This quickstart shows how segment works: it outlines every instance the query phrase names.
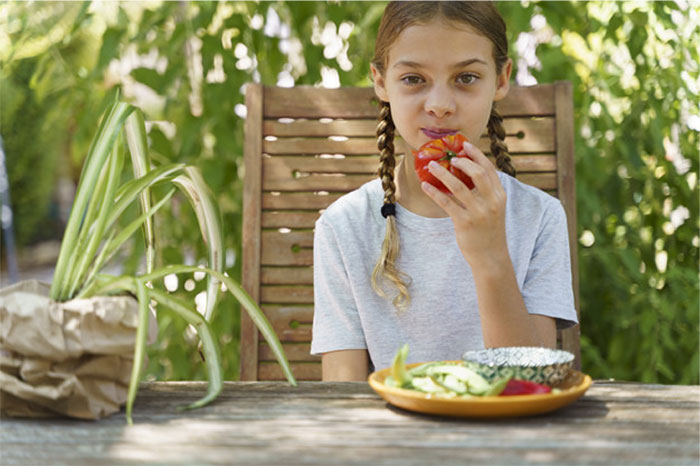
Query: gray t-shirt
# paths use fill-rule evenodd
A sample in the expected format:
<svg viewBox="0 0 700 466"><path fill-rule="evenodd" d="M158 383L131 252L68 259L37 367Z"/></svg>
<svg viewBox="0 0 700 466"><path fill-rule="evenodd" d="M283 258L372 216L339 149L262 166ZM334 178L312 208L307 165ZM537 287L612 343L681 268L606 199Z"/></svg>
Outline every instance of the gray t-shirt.
<svg viewBox="0 0 700 466"><path fill-rule="evenodd" d="M428 218L417 215L396 204L396 219L400 242L400 250L397 267L411 278L409 289L411 304L404 312L397 312L392 303L394 289L388 286L389 299L378 296L371 286L371 275L381 251L386 222L379 211L384 198L380 179L375 179L339 199L326 209L316 223L314 239L314 298L315 302L311 354L320 354L334 350L366 349L376 370L390 366L395 352L405 343L409 343L408 362L460 359L464 351L484 348L475 284L470 267L459 250L451 218ZM568 328L577 322L573 294L566 217L560 200L498 171L506 196L506 230L507 242L517 281L529 313L555 317L558 328Z"/></svg>

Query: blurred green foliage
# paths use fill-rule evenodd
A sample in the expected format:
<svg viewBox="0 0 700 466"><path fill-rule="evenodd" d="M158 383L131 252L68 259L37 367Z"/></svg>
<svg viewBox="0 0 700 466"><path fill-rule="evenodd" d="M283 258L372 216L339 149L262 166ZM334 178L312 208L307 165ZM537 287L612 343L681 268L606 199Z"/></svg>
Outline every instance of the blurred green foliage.
<svg viewBox="0 0 700 466"><path fill-rule="evenodd" d="M40 238L57 175L67 174L76 180L100 115L116 90L145 111L155 161L181 161L199 166L213 191L218 194L226 232L227 272L240 280L240 257L244 91L245 83L367 86L374 39L385 2L57 2L0 4L0 131L5 141L18 236L27 244ZM583 368L593 376L666 383L698 383L699 286L698 281L698 139L700 7L682 2L498 2L508 26L516 79L522 83L570 81L574 84ZM150 350L149 377L168 380L204 378L192 332L166 310L159 313L160 339ZM207 256L202 244L197 243L196 220L177 197L171 209L160 218L159 234L160 262L199 263ZM225 378L238 377L238 304L225 297L213 321L222 347ZM137 243L122 260L128 270L141 266L142 249ZM204 290L204 283L193 279L177 293L193 297Z"/></svg>

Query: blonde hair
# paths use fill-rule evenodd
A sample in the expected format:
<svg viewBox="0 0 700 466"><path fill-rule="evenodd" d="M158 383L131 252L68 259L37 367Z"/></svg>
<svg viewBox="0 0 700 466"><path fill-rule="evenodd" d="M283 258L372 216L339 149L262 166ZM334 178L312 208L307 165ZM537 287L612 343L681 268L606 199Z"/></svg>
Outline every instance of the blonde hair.
<svg viewBox="0 0 700 466"><path fill-rule="evenodd" d="M388 280L397 289L398 293L391 302L399 310L404 310L410 303L410 295L408 289L410 277L398 270L396 263L399 253L399 239L395 216L395 196L396 188L394 180L395 159L394 144L395 127L391 115L389 102L380 102L379 122L377 128L377 142L380 153L380 165L378 171L384 192L384 197L382 213L386 218L386 230L380 257L372 273L371 284L373 288L381 297L386 298L386 294L379 283L380 279ZM388 212L386 207L391 207Z"/></svg>
<svg viewBox="0 0 700 466"><path fill-rule="evenodd" d="M404 29L419 22L426 22L436 17L440 17L452 22L468 24L493 42L493 53L498 75L508 59L507 53L508 49L505 23L492 2L475 2L453 1L443 2L395 1L388 4L381 19L375 46L375 55L372 61L373 66L383 75L390 47ZM377 145L380 152L380 164L378 172L384 192L382 214L386 219L386 230L380 256L371 276L371 284L376 293L384 298L388 297L381 282L389 281L398 292L391 302L398 311L406 309L410 303L409 287L411 279L397 268L396 264L399 256L399 238L395 215L395 192L394 171L396 163L394 148L395 129L389 102L381 102L377 130ZM502 123L503 119L496 109L492 107L487 126L488 135L491 141L490 148L499 169L515 178L516 174L505 141L505 130Z"/></svg>

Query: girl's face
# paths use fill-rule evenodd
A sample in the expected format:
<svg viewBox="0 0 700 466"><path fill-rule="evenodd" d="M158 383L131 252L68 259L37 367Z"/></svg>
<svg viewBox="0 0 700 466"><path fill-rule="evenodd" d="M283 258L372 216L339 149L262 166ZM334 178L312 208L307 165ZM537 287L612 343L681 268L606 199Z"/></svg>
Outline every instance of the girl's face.
<svg viewBox="0 0 700 466"><path fill-rule="evenodd" d="M501 99L507 95L512 63L509 59L501 73L497 74L492 52L493 46L489 39L481 35L468 25L452 23L436 18L428 23L408 26L390 47L383 76L372 66L376 94L380 99L390 103L392 116L397 130L408 145L415 150L428 141L456 132L463 134L472 142L477 144L487 125L493 102Z"/></svg>

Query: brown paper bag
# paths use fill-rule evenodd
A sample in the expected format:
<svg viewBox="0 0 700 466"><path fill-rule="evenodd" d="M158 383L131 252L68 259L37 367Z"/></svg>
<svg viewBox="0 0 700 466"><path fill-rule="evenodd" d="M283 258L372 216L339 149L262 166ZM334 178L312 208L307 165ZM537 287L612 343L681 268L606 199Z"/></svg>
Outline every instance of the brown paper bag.
<svg viewBox="0 0 700 466"><path fill-rule="evenodd" d="M63 415L86 419L96 419L115 413L126 401L133 360L133 353L138 321L138 303L130 296L88 298L59 303L49 299L49 285L34 280L17 283L0 291L0 411L9 416L41 417ZM151 315L149 329L149 341L154 341L157 335L156 316Z"/></svg>

